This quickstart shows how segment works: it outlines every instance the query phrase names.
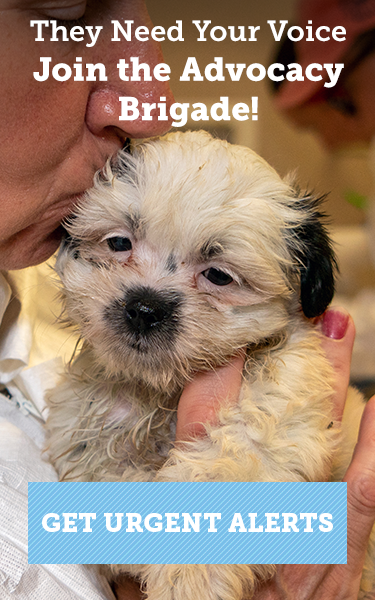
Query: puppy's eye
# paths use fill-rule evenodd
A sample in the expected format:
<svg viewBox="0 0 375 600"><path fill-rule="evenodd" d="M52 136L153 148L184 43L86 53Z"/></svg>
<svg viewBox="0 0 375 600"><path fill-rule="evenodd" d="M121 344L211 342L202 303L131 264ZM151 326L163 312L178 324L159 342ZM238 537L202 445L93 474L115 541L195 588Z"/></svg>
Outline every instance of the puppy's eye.
<svg viewBox="0 0 375 600"><path fill-rule="evenodd" d="M220 286L225 286L230 284L234 280L231 276L224 272L218 269L211 267L202 273L205 278L215 285Z"/></svg>
<svg viewBox="0 0 375 600"><path fill-rule="evenodd" d="M109 247L109 248L115 252L126 252L131 250L132 248L132 244L130 239L126 237L115 236L107 239L107 243Z"/></svg>

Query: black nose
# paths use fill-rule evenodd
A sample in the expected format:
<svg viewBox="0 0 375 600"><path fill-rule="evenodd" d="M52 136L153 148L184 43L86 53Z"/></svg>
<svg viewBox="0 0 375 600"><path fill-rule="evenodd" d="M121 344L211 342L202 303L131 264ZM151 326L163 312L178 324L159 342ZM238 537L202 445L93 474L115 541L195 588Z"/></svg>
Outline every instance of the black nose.
<svg viewBox="0 0 375 600"><path fill-rule="evenodd" d="M146 335L154 331L158 331L164 327L167 323L173 321L176 317L176 311L180 303L175 294L169 296L160 292L153 291L149 288L141 288L128 294L125 301L124 310L125 320L130 331L135 334L141 334Z"/></svg>
<svg viewBox="0 0 375 600"><path fill-rule="evenodd" d="M162 307L156 307L146 301L133 301L125 305L125 314L127 322L134 331L138 333L143 333L152 328L156 328L168 315L168 310Z"/></svg>

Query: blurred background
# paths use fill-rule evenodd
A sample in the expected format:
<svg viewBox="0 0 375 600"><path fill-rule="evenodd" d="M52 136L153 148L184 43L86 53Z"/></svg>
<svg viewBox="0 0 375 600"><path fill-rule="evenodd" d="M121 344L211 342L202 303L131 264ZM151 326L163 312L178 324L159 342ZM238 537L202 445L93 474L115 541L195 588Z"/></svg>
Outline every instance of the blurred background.
<svg viewBox="0 0 375 600"><path fill-rule="evenodd" d="M296 0L264 0L260 2L252 0L230 0L226 2L211 0L192 0L179 4L173 0L146 0L153 23L167 28L182 20L185 42L167 40L161 43L165 61L171 68L171 86L177 102L204 102L208 107L219 101L220 96L229 96L230 105L245 101L251 107L251 96L258 96L258 121L212 121L189 122L190 127L211 129L228 138L231 142L248 145L262 156L281 174L295 171L301 183L322 192L329 192L327 211L338 226L364 223L363 198L370 194L372 185L365 146L358 145L333 153L325 150L315 134L293 127L275 108L272 100L270 83L267 77L261 82L251 82L244 73L239 82L231 82L227 72L226 82L179 82L188 56L196 57L201 71L218 56L223 57L225 63L260 63L266 67L274 62L280 44L275 42L267 21L275 20L278 29L278 20L288 20L290 26L296 23ZM211 20L211 26L260 26L256 42L231 42L229 35L221 42L214 42L207 33L205 42L197 42L199 34L192 20Z"/></svg>

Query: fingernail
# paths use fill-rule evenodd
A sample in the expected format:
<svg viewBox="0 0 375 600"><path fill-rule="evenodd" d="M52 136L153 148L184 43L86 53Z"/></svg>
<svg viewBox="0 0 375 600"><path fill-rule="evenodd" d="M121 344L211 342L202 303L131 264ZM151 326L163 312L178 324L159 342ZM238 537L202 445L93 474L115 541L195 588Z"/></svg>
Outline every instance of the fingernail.
<svg viewBox="0 0 375 600"><path fill-rule="evenodd" d="M339 340L344 337L348 327L349 317L349 313L342 309L331 308L324 313L322 321L322 333L327 337L332 339Z"/></svg>

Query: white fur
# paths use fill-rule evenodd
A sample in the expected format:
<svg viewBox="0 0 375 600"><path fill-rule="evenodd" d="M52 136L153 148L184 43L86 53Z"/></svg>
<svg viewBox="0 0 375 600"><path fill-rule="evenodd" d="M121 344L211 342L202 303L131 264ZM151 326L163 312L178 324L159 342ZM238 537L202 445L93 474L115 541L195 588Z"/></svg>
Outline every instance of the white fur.
<svg viewBox="0 0 375 600"><path fill-rule="evenodd" d="M360 399L354 394L348 407L352 436L339 448L339 427L332 423L332 371L319 345L319 335L300 310L299 241L294 232L312 215L312 204L302 211L294 208L296 193L271 167L249 149L228 145L202 133L172 134L136 147L132 156L124 154L114 172L108 166L105 178L99 177L67 227L72 239L61 249L56 267L62 281L67 320L77 327L84 341L82 350L49 400L49 452L62 480L106 481L326 481L330 476L333 460L336 477L340 477L351 455L362 408ZM129 573L140 578L150 600L240 600L251 595L257 580L269 578L275 570L271 565L112 565L111 574ZM183 387L196 370L209 370L225 363L238 349L248 347L239 403L220 410L218 426L206 425L207 436L174 448L176 408ZM160 334L134 340L120 318L127 305L129 291L146 287L175 305L171 321ZM206 278L210 267L231 275L233 282L220 287ZM114 253L107 243L113 236L130 239L132 249ZM364 590L374 576L370 572L363 585Z"/></svg>

